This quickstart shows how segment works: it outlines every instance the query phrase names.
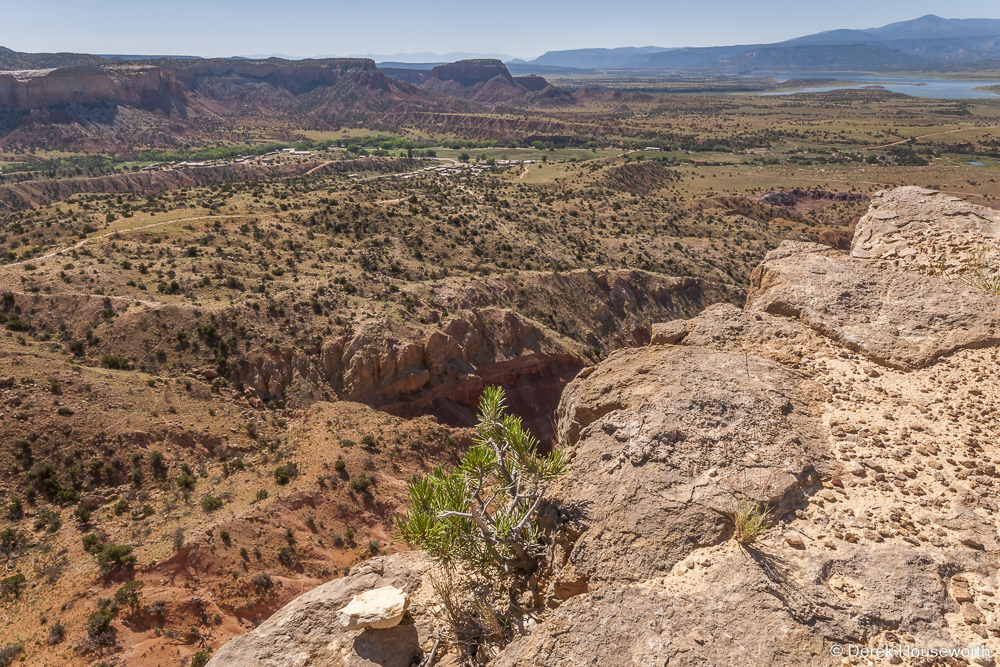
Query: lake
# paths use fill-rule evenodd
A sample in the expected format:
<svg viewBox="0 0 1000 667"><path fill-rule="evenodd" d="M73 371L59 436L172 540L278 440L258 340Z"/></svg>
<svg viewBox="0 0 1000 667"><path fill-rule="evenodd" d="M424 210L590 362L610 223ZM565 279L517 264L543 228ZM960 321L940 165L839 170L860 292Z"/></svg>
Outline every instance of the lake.
<svg viewBox="0 0 1000 667"><path fill-rule="evenodd" d="M842 78L863 83L852 85L806 88L794 91L763 93L769 95L785 95L803 92L822 92L843 89L858 89L873 85L879 85L888 90L914 96L947 99L966 99L998 97L996 93L972 90L977 87L1000 85L1000 81L976 80L977 81L947 79L885 76L880 77L843 75L827 75L822 78ZM812 78L818 75L797 75L777 78L782 81L791 78Z"/></svg>

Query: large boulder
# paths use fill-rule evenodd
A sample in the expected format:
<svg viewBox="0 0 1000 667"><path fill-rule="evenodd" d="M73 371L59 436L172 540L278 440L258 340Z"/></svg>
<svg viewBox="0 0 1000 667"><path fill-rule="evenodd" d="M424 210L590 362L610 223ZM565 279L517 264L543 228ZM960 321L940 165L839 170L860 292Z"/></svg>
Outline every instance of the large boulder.
<svg viewBox="0 0 1000 667"><path fill-rule="evenodd" d="M355 595L349 604L340 611L340 624L346 629L358 629L367 628L384 629L393 627L399 624L402 620L409 603L408 594L392 586L385 586Z"/></svg>
<svg viewBox="0 0 1000 667"><path fill-rule="evenodd" d="M983 250L995 267L1000 249L1000 211L964 201L957 197L918 187L910 186L876 193L872 199L869 211L857 224L851 250L852 257L871 260L880 268L888 267L930 274L953 274L962 271Z"/></svg>
<svg viewBox="0 0 1000 667"><path fill-rule="evenodd" d="M777 506L792 507L817 480L817 470L829 475L831 454L818 429L816 404L824 398L825 389L795 371L759 357L694 347L658 346L617 351L592 371L568 385L559 408L559 431L574 453L571 471L554 492L550 516L573 517L582 530L569 552L554 554L555 564L561 571L556 584L637 581L665 573L695 548L715 545L729 537L734 495L751 489Z"/></svg>
<svg viewBox="0 0 1000 667"><path fill-rule="evenodd" d="M922 368L940 357L964 348L977 348L1000 345L1000 297L946 278L921 275L916 273L881 270L868 261L847 257L844 253L816 244L786 241L768 255L751 276L752 285L747 300L747 310L795 318L820 333L884 366L903 369Z"/></svg>
<svg viewBox="0 0 1000 667"><path fill-rule="evenodd" d="M302 595L283 607L250 633L233 639L222 647L209 663L209 667L301 667L320 664L331 667L409 667L430 650L436 625L428 609L434 595L425 575L433 563L420 552L405 552L369 560L354 567L348 576L331 581ZM344 616L351 617L351 603L357 605L359 598L365 605L364 611L354 608L355 618L365 616L366 623L344 623ZM377 596L384 604L373 605L372 592L393 593Z"/></svg>

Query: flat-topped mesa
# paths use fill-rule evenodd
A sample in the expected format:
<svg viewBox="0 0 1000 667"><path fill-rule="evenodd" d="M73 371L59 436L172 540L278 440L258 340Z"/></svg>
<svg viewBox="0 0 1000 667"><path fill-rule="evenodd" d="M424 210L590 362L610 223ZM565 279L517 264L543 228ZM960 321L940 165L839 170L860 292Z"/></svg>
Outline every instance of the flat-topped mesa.
<svg viewBox="0 0 1000 667"><path fill-rule="evenodd" d="M507 69L503 62L497 59L470 59L437 66L432 69L431 77L444 81L454 81L466 87L471 87L479 83L484 83L498 76L504 78L514 85L514 80Z"/></svg>
<svg viewBox="0 0 1000 667"><path fill-rule="evenodd" d="M881 269L890 267L931 275L951 275L962 273L979 260L980 253L985 253L981 260L995 267L1000 256L1000 211L967 202L957 197L914 186L907 186L877 193L873 196L868 213L858 221L850 253L855 258L873 260Z"/></svg>

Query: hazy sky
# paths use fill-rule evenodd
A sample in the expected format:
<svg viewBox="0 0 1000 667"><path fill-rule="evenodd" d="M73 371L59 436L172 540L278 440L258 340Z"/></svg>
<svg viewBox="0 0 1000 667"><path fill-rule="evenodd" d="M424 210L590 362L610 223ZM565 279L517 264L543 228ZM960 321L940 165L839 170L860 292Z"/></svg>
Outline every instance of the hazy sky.
<svg viewBox="0 0 1000 667"><path fill-rule="evenodd" d="M556 2L549 0L509 0L505 3L470 0L324 0L66 0L0 0L0 45L27 52L68 51L98 53L222 56L281 53L295 56L404 53L411 52L493 52L531 59L546 51L590 47L645 46L701 46L774 42L833 28L870 28L931 13L948 18L1000 18L1000 3L995 0L878 0L843 0L823 3L804 0L583 0Z"/></svg>

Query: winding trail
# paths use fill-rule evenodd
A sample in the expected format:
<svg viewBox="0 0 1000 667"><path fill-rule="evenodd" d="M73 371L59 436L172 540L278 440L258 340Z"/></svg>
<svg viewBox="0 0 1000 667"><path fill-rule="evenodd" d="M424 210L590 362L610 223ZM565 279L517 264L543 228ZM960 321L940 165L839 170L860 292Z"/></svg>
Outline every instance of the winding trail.
<svg viewBox="0 0 1000 667"><path fill-rule="evenodd" d="M320 164L317 166L305 172L305 176L311 175L315 172L335 162L332 160Z"/></svg>
<svg viewBox="0 0 1000 667"><path fill-rule="evenodd" d="M70 252L83 246L89 241L108 237L115 234L142 230L182 222L198 220L232 218L243 217L238 214L227 214L225 215L218 215L200 216L168 220L130 228L113 230L85 238L73 245L48 252L40 256L0 266L0 269L18 266L47 259Z"/></svg>
<svg viewBox="0 0 1000 667"><path fill-rule="evenodd" d="M929 137L938 136L948 134L975 130L996 129L1000 126L990 126L986 127L977 127L961 128L953 130L929 134L917 136L886 144L877 146L867 146L866 149L878 149L885 148Z"/></svg>

